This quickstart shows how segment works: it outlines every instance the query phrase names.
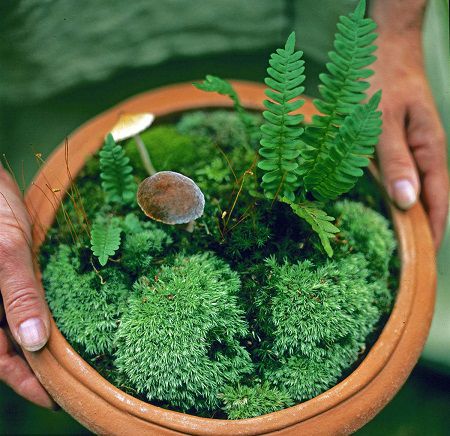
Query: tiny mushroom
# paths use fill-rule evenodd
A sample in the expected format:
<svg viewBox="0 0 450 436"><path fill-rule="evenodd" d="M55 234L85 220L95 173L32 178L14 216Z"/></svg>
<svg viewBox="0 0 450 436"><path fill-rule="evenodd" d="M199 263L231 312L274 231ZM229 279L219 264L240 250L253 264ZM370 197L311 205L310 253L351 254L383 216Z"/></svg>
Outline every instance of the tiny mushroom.
<svg viewBox="0 0 450 436"><path fill-rule="evenodd" d="M152 163L147 150L139 134L140 133L148 128L153 123L155 116L151 113L140 113L136 114L121 114L119 120L115 125L110 132L116 142L119 142L133 137L136 143L141 159L146 170L150 175L154 175L156 171Z"/></svg>
<svg viewBox="0 0 450 436"><path fill-rule="evenodd" d="M168 171L161 171L143 180L139 186L137 194L137 202L145 214L152 219L168 224L184 224L189 223L198 218L203 214L205 201L203 193L197 185L189 178L179 173Z"/></svg>

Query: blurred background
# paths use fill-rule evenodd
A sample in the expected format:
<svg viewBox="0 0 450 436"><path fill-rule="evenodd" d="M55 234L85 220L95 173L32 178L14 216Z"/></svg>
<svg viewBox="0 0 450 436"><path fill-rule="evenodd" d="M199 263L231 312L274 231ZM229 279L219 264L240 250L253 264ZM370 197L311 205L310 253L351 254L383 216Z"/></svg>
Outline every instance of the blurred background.
<svg viewBox="0 0 450 436"><path fill-rule="evenodd" d="M299 44L305 51L308 79L307 94L316 95L317 78L330 48L338 15L349 11L355 6L356 0L231 0L147 2L143 0L124 3L116 0L75 1L71 0L1 0L0 5L0 155L5 153L15 172L28 184L37 170L33 154L39 152L46 156L73 130L95 115L129 96L166 84L200 79L208 73L230 78L263 81L268 54L280 44L292 29L296 30ZM438 297L431 335L419 364L396 398L370 423L359 431L358 435L450 435L450 267L450 235L448 230L438 260ZM450 66L449 61L448 0L430 0L426 13L424 39L427 72L448 137L450 137ZM0 434L89 434L65 412L50 412L29 404L4 385L0 385Z"/></svg>

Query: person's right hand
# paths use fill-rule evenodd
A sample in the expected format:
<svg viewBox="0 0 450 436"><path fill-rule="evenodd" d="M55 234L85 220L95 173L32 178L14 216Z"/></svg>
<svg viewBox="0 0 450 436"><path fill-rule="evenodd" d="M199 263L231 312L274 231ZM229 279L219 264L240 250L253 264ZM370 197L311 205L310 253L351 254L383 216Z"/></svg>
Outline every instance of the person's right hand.
<svg viewBox="0 0 450 436"><path fill-rule="evenodd" d="M49 408L54 407L54 403L33 373L24 358L16 350L14 341L27 351L37 351L45 345L49 336L49 312L42 292L34 274L31 250L29 245L31 240L31 228L27 211L23 203L19 189L10 176L0 165L0 287L3 304L3 309L0 303L0 379L6 383L20 395L29 400L41 406ZM3 321L6 314L7 324Z"/></svg>

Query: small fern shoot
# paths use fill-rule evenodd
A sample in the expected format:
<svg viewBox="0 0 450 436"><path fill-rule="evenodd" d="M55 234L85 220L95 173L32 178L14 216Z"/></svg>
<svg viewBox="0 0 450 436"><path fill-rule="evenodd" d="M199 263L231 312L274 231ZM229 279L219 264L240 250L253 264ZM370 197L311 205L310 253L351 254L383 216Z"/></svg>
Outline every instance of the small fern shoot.
<svg viewBox="0 0 450 436"><path fill-rule="evenodd" d="M316 232L326 253L329 257L333 257L333 250L330 243L330 239L334 238L335 234L339 232L339 229L333 224L334 218L330 216L323 210L320 207L317 203L311 202L306 202L298 204L294 204L284 197L282 201L289 204L294 213L307 222L311 227L314 232Z"/></svg>
<svg viewBox="0 0 450 436"><path fill-rule="evenodd" d="M378 137L381 132L381 111L376 111L381 97L381 91L377 91L367 104L357 106L351 114L347 116L335 139L336 147L330 149L329 155L323 156L318 160L317 169L323 176L312 187L312 193L319 200L335 199L340 195L349 191L363 174L362 168L369 166L369 158L374 152L374 147L378 141Z"/></svg>
<svg viewBox="0 0 450 436"><path fill-rule="evenodd" d="M267 72L269 76L264 81L269 88L265 92L269 100L265 100L264 104L267 110L263 112L265 123L261 126L262 136L259 153L262 158L257 166L264 171L261 184L267 198L285 197L291 201L295 199L294 191L299 187L298 166L297 159L300 153L300 137L304 130L299 126L303 120L303 116L299 114L291 114L303 105L305 101L297 99L304 91L302 84L305 78L303 74L304 70L303 52L295 50L295 32L291 32L283 49L279 49L271 55Z"/></svg>
<svg viewBox="0 0 450 436"><path fill-rule="evenodd" d="M253 119L244 108L241 103L238 95L231 84L228 81L216 76L211 75L207 75L202 83L194 83L193 85L199 89L208 92L215 92L228 97L233 101L233 107L245 129L249 141L260 135L256 127Z"/></svg>
<svg viewBox="0 0 450 436"><path fill-rule="evenodd" d="M337 145L335 140L338 130L342 126L347 115L353 112L355 105L361 102L366 96L365 91L369 88L369 84L365 79L372 75L373 71L367 68L377 58L372 54L376 47L373 43L377 36L373 31L376 27L374 21L368 18L364 18L366 4L365 0L361 0L353 13L346 16L341 16L338 25L338 31L335 36L334 46L335 50L329 53L330 62L326 64L328 72L319 76L322 83L319 88L322 98L314 101L315 106L322 114L313 117L313 123L307 127L303 140L307 144L302 150L303 161L301 165L301 170L306 188L311 190L323 176L323 157L332 154ZM331 164L334 160L328 160Z"/></svg>
<svg viewBox="0 0 450 436"><path fill-rule="evenodd" d="M91 249L93 253L98 259L101 266L105 266L110 256L113 256L120 247L121 237L121 228L115 225L115 223L111 221L107 222L103 222L97 221L93 226L91 233Z"/></svg>
<svg viewBox="0 0 450 436"><path fill-rule="evenodd" d="M132 168L129 164L129 158L126 157L122 147L115 142L111 134L108 134L103 147L100 152L100 165L101 171L100 176L102 180L102 187L105 193L108 202L119 203L132 204L135 200L136 191L137 187L132 175Z"/></svg>

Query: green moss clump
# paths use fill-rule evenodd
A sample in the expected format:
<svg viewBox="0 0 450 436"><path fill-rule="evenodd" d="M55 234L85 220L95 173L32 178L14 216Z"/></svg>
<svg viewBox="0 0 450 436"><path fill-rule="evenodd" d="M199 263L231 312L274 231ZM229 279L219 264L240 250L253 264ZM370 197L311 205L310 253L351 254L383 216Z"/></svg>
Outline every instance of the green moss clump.
<svg viewBox="0 0 450 436"><path fill-rule="evenodd" d="M394 233L390 228L387 219L377 212L361 203L347 200L335 202L332 209L340 230L340 238L342 243L339 245L341 257L353 252L363 253L368 262L368 267L370 271L375 277L384 278L389 274L389 263L396 245Z"/></svg>
<svg viewBox="0 0 450 436"><path fill-rule="evenodd" d="M146 274L155 257L162 254L165 249L172 244L173 240L166 232L159 228L153 223L149 221L145 222L141 222L133 213L126 216L122 226L125 234L125 238L122 249L122 254L121 263L124 269L135 277L141 274Z"/></svg>
<svg viewBox="0 0 450 436"><path fill-rule="evenodd" d="M364 348L365 339L372 331L379 318L380 314L374 303L373 287L367 285L368 270L365 258L358 253L339 260L331 260L317 267L307 260L294 264L286 262L280 265L272 257L267 261L268 279L263 291L257 298L257 305L259 309L259 324L262 328L265 339L262 344L263 365L262 370L265 379L285 390L295 401L301 401L312 397L331 387L338 379L344 369L357 360L359 351Z"/></svg>
<svg viewBox="0 0 450 436"><path fill-rule="evenodd" d="M374 289L376 305L382 313L388 313L392 306L393 296L386 284L390 274L389 268L393 253L396 247L395 233L390 228L388 220L374 210L358 202L344 200L334 204L333 209L340 231L338 249L336 253L337 257L344 258L351 253L361 253L366 258L370 276L371 285Z"/></svg>
<svg viewBox="0 0 450 436"><path fill-rule="evenodd" d="M196 137L189 134L180 133L174 126L163 125L159 126L153 126L148 130L141 134L142 139L151 157L152 162L157 171L163 171L167 170L180 172L187 175L192 175L194 170L198 165L199 161L203 161L207 156L211 154L213 147L209 139L202 137ZM131 138L125 146L125 152L134 168L136 173L142 177L148 176L143 166L135 141Z"/></svg>
<svg viewBox="0 0 450 436"><path fill-rule="evenodd" d="M113 352L114 346L114 335L128 295L129 286L121 272L115 269L107 268L101 271L101 276L97 275L92 269L87 272L81 271L79 258L74 254L69 246L61 245L56 253L50 257L49 261L43 273L43 281L49 306L60 329L70 342L79 346L88 354L93 355Z"/></svg>
<svg viewBox="0 0 450 436"><path fill-rule="evenodd" d="M177 125L177 129L181 133L199 137L211 138L213 142L226 150L237 148L242 152L244 145L248 142L246 128L234 112L223 110L217 110L210 112L197 111L185 114L181 118ZM260 122L261 117L255 115L254 119Z"/></svg>
<svg viewBox="0 0 450 436"><path fill-rule="evenodd" d="M237 300L240 283L239 277L222 261L208 252L200 255L186 256L178 254L170 266L163 266L155 278L149 279L143 277L134 285L134 295L129 299L126 311L123 315L116 337L117 347L115 365L125 375L131 386L151 400L166 402L185 411L194 408L198 410L214 410L218 405L218 394L224 384L239 382L242 376L252 370L252 365L248 352L240 345L239 340L248 334L248 328Z"/></svg>
<svg viewBox="0 0 450 436"><path fill-rule="evenodd" d="M234 386L227 386L219 396L224 404L222 408L230 419L243 419L250 418L270 413L292 406L294 403L287 393L277 388L270 387L268 383L264 383L251 386L240 385Z"/></svg>

